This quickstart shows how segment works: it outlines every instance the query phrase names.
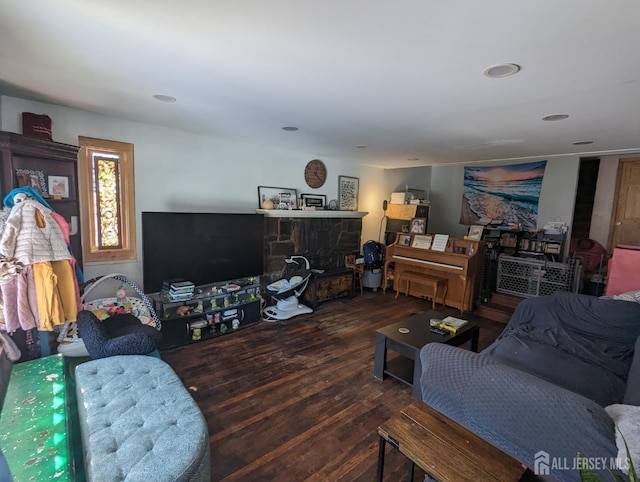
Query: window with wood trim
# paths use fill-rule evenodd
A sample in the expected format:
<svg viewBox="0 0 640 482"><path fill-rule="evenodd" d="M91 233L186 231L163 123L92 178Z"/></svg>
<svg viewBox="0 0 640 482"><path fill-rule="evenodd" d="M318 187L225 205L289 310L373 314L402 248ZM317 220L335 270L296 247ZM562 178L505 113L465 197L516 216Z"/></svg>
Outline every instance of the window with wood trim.
<svg viewBox="0 0 640 482"><path fill-rule="evenodd" d="M84 262L101 262L136 259L136 240L133 144L79 136L79 166L83 247Z"/></svg>

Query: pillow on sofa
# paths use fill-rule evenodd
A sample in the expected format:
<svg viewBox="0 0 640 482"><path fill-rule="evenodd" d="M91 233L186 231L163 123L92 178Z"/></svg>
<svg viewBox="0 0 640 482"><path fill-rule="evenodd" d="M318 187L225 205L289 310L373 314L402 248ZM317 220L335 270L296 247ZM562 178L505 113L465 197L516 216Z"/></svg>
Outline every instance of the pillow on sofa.
<svg viewBox="0 0 640 482"><path fill-rule="evenodd" d="M622 301L628 301L640 303L640 290L633 290L635 291L631 291L617 295L613 295L611 299Z"/></svg>
<svg viewBox="0 0 640 482"><path fill-rule="evenodd" d="M605 410L615 423L617 428L616 435L616 444L618 448L618 459L624 461L620 467L627 475L629 472L629 467L627 461L627 446L634 467L636 470L640 469L640 406L617 404L605 407Z"/></svg>

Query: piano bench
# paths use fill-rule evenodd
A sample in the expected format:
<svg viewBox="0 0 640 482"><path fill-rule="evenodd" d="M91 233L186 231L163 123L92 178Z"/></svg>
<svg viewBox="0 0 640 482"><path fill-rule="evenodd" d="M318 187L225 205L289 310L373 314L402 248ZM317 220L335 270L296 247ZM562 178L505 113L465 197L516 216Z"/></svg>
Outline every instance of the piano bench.
<svg viewBox="0 0 640 482"><path fill-rule="evenodd" d="M410 271L399 272L395 277L396 287L396 300L400 292L400 286L402 281L406 281L406 288L405 295L408 295L410 290L410 283L414 282L432 289L431 290L432 309L435 310L436 299L441 286L443 288L442 299L442 305L445 306L445 301L448 288L448 279L418 272Z"/></svg>

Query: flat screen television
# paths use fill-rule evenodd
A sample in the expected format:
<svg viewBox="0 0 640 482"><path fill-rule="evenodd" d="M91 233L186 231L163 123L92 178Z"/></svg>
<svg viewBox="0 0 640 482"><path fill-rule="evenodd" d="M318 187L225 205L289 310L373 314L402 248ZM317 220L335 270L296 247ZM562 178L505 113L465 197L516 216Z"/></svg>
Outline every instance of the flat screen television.
<svg viewBox="0 0 640 482"><path fill-rule="evenodd" d="M142 212L143 287L146 293L161 291L163 281L178 278L191 281L198 285L213 283L247 277L263 275L264 269L264 215L258 214L204 213L164 212Z"/></svg>

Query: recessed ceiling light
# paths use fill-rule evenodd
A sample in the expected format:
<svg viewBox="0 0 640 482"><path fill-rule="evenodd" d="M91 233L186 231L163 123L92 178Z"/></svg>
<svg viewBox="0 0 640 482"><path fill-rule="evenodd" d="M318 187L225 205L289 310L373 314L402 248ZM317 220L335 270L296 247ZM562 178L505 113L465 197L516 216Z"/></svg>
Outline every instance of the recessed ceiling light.
<svg viewBox="0 0 640 482"><path fill-rule="evenodd" d="M567 114L551 114L553 115L548 115L543 117L542 120L545 121L557 121L566 119L570 116Z"/></svg>
<svg viewBox="0 0 640 482"><path fill-rule="evenodd" d="M176 98L168 95L158 94L154 94L152 97L157 100L163 102L171 103L176 102Z"/></svg>
<svg viewBox="0 0 640 482"><path fill-rule="evenodd" d="M284 126L286 127L282 127L282 130L288 131L292 132L300 130L298 129L300 128L293 126Z"/></svg>
<svg viewBox="0 0 640 482"><path fill-rule="evenodd" d="M586 145L593 144L594 141L576 141L571 144L576 145L578 146L581 145Z"/></svg>
<svg viewBox="0 0 640 482"><path fill-rule="evenodd" d="M514 74L520 71L521 67L519 65L512 63L502 63L487 67L484 71L484 75L491 78L497 78L506 77Z"/></svg>

